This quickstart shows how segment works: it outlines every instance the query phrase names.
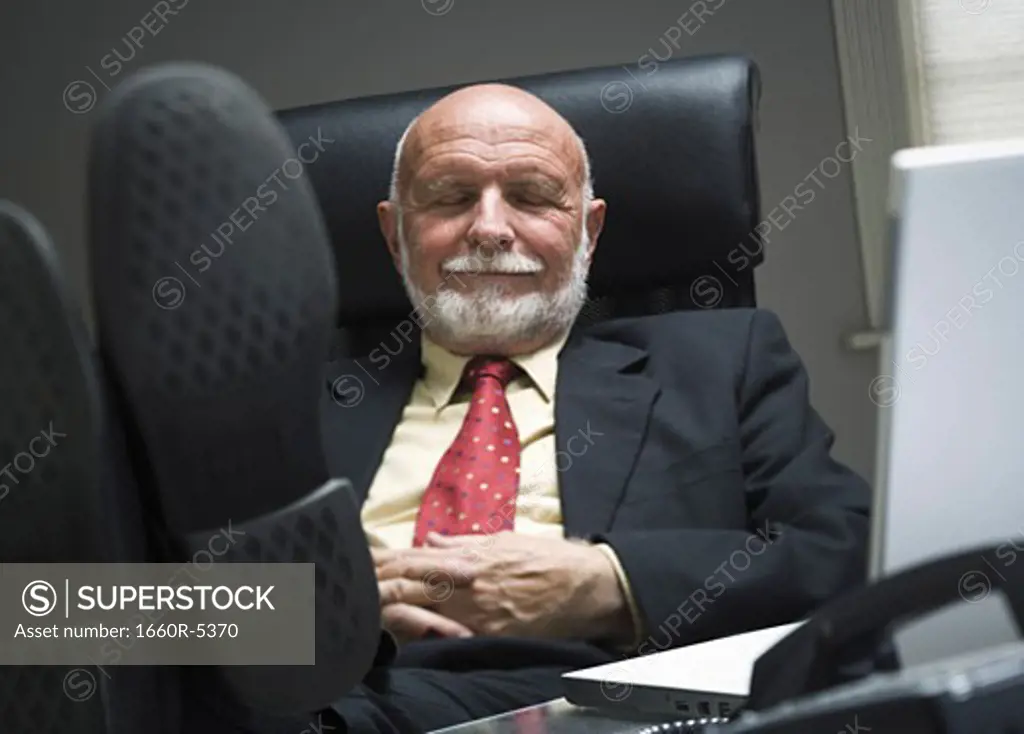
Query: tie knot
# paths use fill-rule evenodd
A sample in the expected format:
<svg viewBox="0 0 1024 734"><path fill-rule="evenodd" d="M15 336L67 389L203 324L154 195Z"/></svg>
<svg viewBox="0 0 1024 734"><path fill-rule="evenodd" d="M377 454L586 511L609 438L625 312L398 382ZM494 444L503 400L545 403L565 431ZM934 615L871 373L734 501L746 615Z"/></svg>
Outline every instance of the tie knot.
<svg viewBox="0 0 1024 734"><path fill-rule="evenodd" d="M483 378L492 378L498 381L504 389L520 372L519 368L509 359L502 357L476 357L467 364L465 372L465 381L474 388L480 385Z"/></svg>

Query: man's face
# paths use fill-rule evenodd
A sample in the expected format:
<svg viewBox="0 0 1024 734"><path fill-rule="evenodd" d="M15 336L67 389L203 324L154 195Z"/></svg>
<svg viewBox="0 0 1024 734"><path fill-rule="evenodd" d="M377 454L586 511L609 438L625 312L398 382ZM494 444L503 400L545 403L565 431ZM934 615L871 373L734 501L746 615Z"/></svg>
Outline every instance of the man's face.
<svg viewBox="0 0 1024 734"><path fill-rule="evenodd" d="M395 213L393 248L413 303L425 313L425 328L458 347L487 347L493 351L515 351L539 346L551 333L568 327L585 300L585 281L593 244L600 228L603 203L583 202L580 152L572 135L559 134L558 126L529 121L486 124L478 116L465 115L428 127L409 148L402 207Z"/></svg>
<svg viewBox="0 0 1024 734"><path fill-rule="evenodd" d="M566 281L580 233L580 190L560 151L544 141L530 141L528 133L508 129L492 133L490 142L452 130L422 152L408 189L409 206L403 208L406 239L413 245L411 278L423 289L433 292L444 283L467 293L497 287L509 295L538 292L553 293ZM456 279L458 260L477 255L484 265L478 277ZM492 273L487 265L495 258L521 263L520 272L510 272L515 267ZM447 267L447 260L455 260L455 271Z"/></svg>

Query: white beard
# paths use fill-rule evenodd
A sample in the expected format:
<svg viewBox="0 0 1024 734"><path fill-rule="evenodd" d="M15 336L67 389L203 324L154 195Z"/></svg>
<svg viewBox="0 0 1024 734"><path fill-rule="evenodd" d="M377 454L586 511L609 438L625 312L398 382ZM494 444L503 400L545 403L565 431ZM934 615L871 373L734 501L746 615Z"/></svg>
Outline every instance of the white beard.
<svg viewBox="0 0 1024 734"><path fill-rule="evenodd" d="M405 239L400 216L398 224L403 283L425 332L436 340L478 351L500 352L507 345L545 338L551 341L569 330L586 301L588 266L586 257L590 242L584 223L574 255L570 276L558 290L551 294L537 292L520 295L511 294L502 284L488 284L466 293L454 289L483 271L516 272L540 272L544 267L543 263L523 255L501 252L488 259L480 255L458 256L446 260L442 267L453 272L450 283L443 283L433 295L423 291L412 281L408 243Z"/></svg>

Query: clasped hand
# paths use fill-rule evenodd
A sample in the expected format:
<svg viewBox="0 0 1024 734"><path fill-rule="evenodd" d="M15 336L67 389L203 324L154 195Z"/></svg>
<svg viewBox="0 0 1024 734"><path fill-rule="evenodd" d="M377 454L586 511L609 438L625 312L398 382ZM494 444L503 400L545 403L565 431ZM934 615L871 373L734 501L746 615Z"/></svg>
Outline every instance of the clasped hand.
<svg viewBox="0 0 1024 734"><path fill-rule="evenodd" d="M384 626L403 642L433 634L445 637L510 636L540 638L613 639L628 635L628 611L612 563L599 548L581 541L518 535L509 531L495 534L447 537L436 534L428 535L424 547L398 550L372 548L379 585Z"/></svg>

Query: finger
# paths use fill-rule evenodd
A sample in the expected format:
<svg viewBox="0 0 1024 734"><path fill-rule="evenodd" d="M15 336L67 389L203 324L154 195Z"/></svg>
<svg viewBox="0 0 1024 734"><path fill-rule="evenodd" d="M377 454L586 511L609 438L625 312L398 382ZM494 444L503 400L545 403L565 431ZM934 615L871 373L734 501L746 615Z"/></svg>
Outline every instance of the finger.
<svg viewBox="0 0 1024 734"><path fill-rule="evenodd" d="M402 604L395 604L383 608L381 614L381 622L383 627L393 634L403 642L422 638L429 628L429 618L425 619L419 616L416 611L417 608Z"/></svg>
<svg viewBox="0 0 1024 734"><path fill-rule="evenodd" d="M443 637L470 637L474 634L468 627L447 618L433 611L406 604L394 604L383 608L382 613L382 622L384 626L393 632L404 636L415 638L421 638L433 633Z"/></svg>
<svg viewBox="0 0 1024 734"><path fill-rule="evenodd" d="M420 581L404 578L396 578L384 581L378 583L380 602L382 607L394 604L408 604L418 606L430 606L435 603L428 593L424 584Z"/></svg>
<svg viewBox="0 0 1024 734"><path fill-rule="evenodd" d="M374 554L375 568L379 578L391 578L401 576L417 576L417 569L421 569L427 564L436 565L444 556L433 550L426 552L422 549L407 549L400 551L387 551Z"/></svg>
<svg viewBox="0 0 1024 734"><path fill-rule="evenodd" d="M464 549L468 548L481 549L489 548L497 541L508 535L515 535L504 531L493 533L480 533L464 535L446 536L435 533L429 533L426 537L424 543L425 547L440 549Z"/></svg>
<svg viewBox="0 0 1024 734"><path fill-rule="evenodd" d="M447 536L435 532L431 532L426 535L424 542L426 546L437 548L447 548L457 546L459 536Z"/></svg>
<svg viewBox="0 0 1024 734"><path fill-rule="evenodd" d="M475 576L475 565L470 558L465 558L446 549L421 549L384 562L376 567L376 573L379 581L402 577L413 579L434 579L433 583L446 579L452 584L463 585L470 583Z"/></svg>
<svg viewBox="0 0 1024 734"><path fill-rule="evenodd" d="M433 571L418 579L402 577L384 580L378 582L379 591L382 605L390 603L409 603L421 606L429 606L439 604L448 600L454 593L457 585L449 574Z"/></svg>
<svg viewBox="0 0 1024 734"><path fill-rule="evenodd" d="M379 565L386 562L392 561L401 557L401 555L404 551L397 549L391 549L374 547L370 547L370 553L375 565Z"/></svg>

